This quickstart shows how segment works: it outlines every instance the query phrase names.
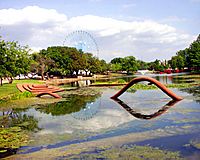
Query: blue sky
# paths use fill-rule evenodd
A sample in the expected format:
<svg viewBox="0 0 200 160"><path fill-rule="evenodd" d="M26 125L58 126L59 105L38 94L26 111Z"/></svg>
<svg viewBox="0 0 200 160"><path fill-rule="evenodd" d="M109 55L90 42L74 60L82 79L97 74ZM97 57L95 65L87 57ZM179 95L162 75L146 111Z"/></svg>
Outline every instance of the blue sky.
<svg viewBox="0 0 200 160"><path fill-rule="evenodd" d="M86 31L92 35L96 41L100 50L99 57L108 61L115 57L122 57L132 55L139 59L146 61L152 61L156 59L168 59L172 56L179 50L188 47L191 42L196 39L199 33L200 19L200 0L72 0L17 0L0 0L0 35L2 35L4 39L17 41L23 45L28 44L34 51L54 45L61 45L66 37L69 33L78 30L82 30Z"/></svg>

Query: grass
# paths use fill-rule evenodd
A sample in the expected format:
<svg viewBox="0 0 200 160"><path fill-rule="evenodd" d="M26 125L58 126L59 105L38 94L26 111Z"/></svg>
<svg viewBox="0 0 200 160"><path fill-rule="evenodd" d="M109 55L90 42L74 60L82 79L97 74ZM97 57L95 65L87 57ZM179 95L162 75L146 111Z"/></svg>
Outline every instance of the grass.
<svg viewBox="0 0 200 160"><path fill-rule="evenodd" d="M14 80L12 84L3 84L3 86L0 86L0 99L8 95L16 93L19 93L19 91L16 87L16 84L31 83L37 84L41 84L43 83L42 81L34 80Z"/></svg>
<svg viewBox="0 0 200 160"><path fill-rule="evenodd" d="M3 86L0 86L0 103L5 102L3 101L11 100L9 99L14 100L19 99L27 97L31 97L32 95L31 93L27 92L22 93L17 89L16 84L31 83L38 84L42 84L43 82L36 80L14 80L12 84L3 84Z"/></svg>

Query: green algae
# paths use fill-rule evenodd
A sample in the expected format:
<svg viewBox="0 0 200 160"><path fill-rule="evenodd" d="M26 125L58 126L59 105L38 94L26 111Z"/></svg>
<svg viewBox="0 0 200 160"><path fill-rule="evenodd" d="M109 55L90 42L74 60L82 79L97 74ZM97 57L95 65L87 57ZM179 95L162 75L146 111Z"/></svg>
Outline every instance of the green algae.
<svg viewBox="0 0 200 160"><path fill-rule="evenodd" d="M64 100L62 99L49 98L41 97L43 98L33 97L28 97L30 98L26 98L14 100L10 100L6 102L1 104L0 110L6 110L14 108L23 108L32 107L39 104L45 104L52 103Z"/></svg>
<svg viewBox="0 0 200 160"><path fill-rule="evenodd" d="M0 128L0 148L3 148L6 153L7 149L12 149L19 148L19 147L24 145L27 144L28 140L28 136L26 132L24 131L19 127L12 127L8 128Z"/></svg>
<svg viewBox="0 0 200 160"><path fill-rule="evenodd" d="M173 118L174 123L178 123L176 124L183 123L187 123L194 122L192 123L196 122L200 122L200 118L185 118L183 119L176 119L178 120L174 119Z"/></svg>
<svg viewBox="0 0 200 160"><path fill-rule="evenodd" d="M100 159L117 160L115 159L127 160L131 159L138 160L147 160L145 159L152 160L169 160L167 159L174 160L180 160L182 159L179 153L178 152L174 152L163 150L157 149L159 148L155 148L148 146L135 146L137 145L129 146L125 146L127 145L120 147L111 147L113 148L103 147L103 151L101 146L95 149L95 150L99 152L91 151L89 152L91 153L77 153L76 155L72 155L65 158L68 159Z"/></svg>
<svg viewBox="0 0 200 160"><path fill-rule="evenodd" d="M190 145L191 145L196 148L199 149L200 149L200 137L196 137L198 138L195 138L191 140L190 141Z"/></svg>
<svg viewBox="0 0 200 160"><path fill-rule="evenodd" d="M101 94L102 92L102 88L96 88L84 87L82 88L74 89L69 91L61 92L60 94L63 98L67 98L69 95L73 95L88 96L96 96Z"/></svg>

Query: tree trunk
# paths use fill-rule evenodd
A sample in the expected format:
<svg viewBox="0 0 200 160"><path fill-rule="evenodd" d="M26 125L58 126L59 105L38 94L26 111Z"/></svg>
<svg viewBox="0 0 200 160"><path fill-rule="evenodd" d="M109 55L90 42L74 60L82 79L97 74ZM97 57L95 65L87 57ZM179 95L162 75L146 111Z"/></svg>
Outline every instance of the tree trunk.
<svg viewBox="0 0 200 160"><path fill-rule="evenodd" d="M13 78L11 77L8 78L9 84L12 84L13 80Z"/></svg>
<svg viewBox="0 0 200 160"><path fill-rule="evenodd" d="M46 74L48 81L50 79L49 74L49 72L47 72Z"/></svg>
<svg viewBox="0 0 200 160"><path fill-rule="evenodd" d="M44 73L42 73L41 76L42 76L42 80L44 80Z"/></svg>
<svg viewBox="0 0 200 160"><path fill-rule="evenodd" d="M42 80L44 80L44 74L45 70L45 66L44 62L41 66L41 72Z"/></svg>
<svg viewBox="0 0 200 160"><path fill-rule="evenodd" d="M87 78L88 72L89 71L85 71L86 75Z"/></svg>
<svg viewBox="0 0 200 160"><path fill-rule="evenodd" d="M3 81L2 77L0 77L0 78L0 83L1 87L3 84L2 80Z"/></svg>
<svg viewBox="0 0 200 160"><path fill-rule="evenodd" d="M75 71L77 76L78 76L78 71L77 70Z"/></svg>

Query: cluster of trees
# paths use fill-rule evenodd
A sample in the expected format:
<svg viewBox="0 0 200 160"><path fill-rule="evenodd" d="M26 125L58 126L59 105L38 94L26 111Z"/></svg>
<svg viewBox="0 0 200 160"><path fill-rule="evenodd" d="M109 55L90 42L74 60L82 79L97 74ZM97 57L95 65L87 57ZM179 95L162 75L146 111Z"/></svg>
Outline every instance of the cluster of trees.
<svg viewBox="0 0 200 160"><path fill-rule="evenodd" d="M181 70L185 68L188 68L188 70L194 70L199 71L200 69L200 34L195 41L187 48L183 50L178 51L175 56L172 57L169 61L165 61L163 62L157 59L153 62L149 62L149 63L139 60L136 60L135 57L131 56L126 57L122 58L114 58L110 63L110 70L115 71L127 71L128 75L131 72L139 70L147 70L145 69L156 71L163 71L170 68L175 69L173 70L177 69Z"/></svg>
<svg viewBox="0 0 200 160"><path fill-rule="evenodd" d="M200 34L195 41L187 48L183 50L178 51L175 56L172 57L170 61L169 59L169 63L172 69L176 69L176 68L180 69L180 70L185 68L186 67L190 70L200 70Z"/></svg>
<svg viewBox="0 0 200 160"><path fill-rule="evenodd" d="M9 79L9 82L12 83L14 77L18 75L22 74L26 75L31 72L41 75L43 80L45 75L47 76L49 75L66 76L71 75L69 76L78 75L79 71L84 71L86 74L91 73L89 74L103 73L106 71L111 71L115 72L120 71L124 71L128 74L138 70L145 70L145 69L157 71L163 71L170 67L173 69L182 69L186 67L190 69L196 70L200 70L200 34L195 42L193 42L189 47L184 50L179 51L168 61L162 62L156 59L154 62L150 62L148 63L140 60L136 60L135 56L129 56L122 58L113 58L109 64L105 60L101 60L94 56L90 53L83 53L82 50L78 50L74 48L62 46L55 46L44 49L37 53L30 54L30 49L26 46L21 46L16 42L9 42L5 41L0 38L0 83L2 86L2 79L5 78Z"/></svg>
<svg viewBox="0 0 200 160"><path fill-rule="evenodd" d="M128 75L130 72L137 71L138 69L138 64L136 58L133 56L126 56L128 57L120 58L115 58L111 60L110 65L110 69L115 72L118 71L126 71Z"/></svg>
<svg viewBox="0 0 200 160"><path fill-rule="evenodd" d="M128 75L129 74L135 71L140 70L150 70L159 71L163 71L169 67L167 64L167 62L161 62L161 61L157 59L153 62L149 62L149 63L139 60L136 60L136 58L132 56L126 56L128 57L120 58L114 58L110 63L110 70L114 72L121 71L126 71Z"/></svg>
<svg viewBox="0 0 200 160"><path fill-rule="evenodd" d="M39 73L42 77L43 80L45 73L48 77L49 74L53 75L62 76L66 76L71 75L69 76L78 75L79 71L84 71L87 76L88 72L89 72L93 74L98 73L102 73L108 69L106 61L102 60L100 60L96 57L94 56L90 53L84 53L80 50L77 50L76 48L61 46L58 46L54 47L49 47L46 49L41 50L39 53L33 53L32 56L31 71L37 73Z"/></svg>
<svg viewBox="0 0 200 160"><path fill-rule="evenodd" d="M16 42L11 42L0 39L0 84L2 85L3 78L7 78L9 81L9 83L12 83L14 77L21 74L28 75L28 73L35 73L41 75L43 80L45 76L51 75L49 74L60 76L66 76L71 75L69 76L78 75L78 71L85 71L86 75L89 73L91 74L102 73L108 69L108 65L105 60L101 60L94 56L90 53L83 53L82 51L75 48L61 46L51 47L44 49L37 53L30 54L30 49L26 46L21 46Z"/></svg>

